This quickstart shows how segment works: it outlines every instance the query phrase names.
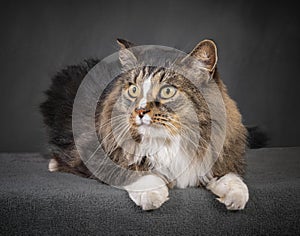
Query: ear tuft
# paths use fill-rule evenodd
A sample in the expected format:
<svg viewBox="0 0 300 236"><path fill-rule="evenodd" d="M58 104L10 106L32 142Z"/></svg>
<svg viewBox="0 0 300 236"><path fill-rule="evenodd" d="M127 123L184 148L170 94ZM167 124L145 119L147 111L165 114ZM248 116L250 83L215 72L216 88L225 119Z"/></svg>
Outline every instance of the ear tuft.
<svg viewBox="0 0 300 236"><path fill-rule="evenodd" d="M120 49L124 49L129 48L134 46L134 44L124 39L119 39L118 37L117 41L118 45L122 48Z"/></svg>
<svg viewBox="0 0 300 236"><path fill-rule="evenodd" d="M134 44L124 39L119 39L118 37L117 42L120 46L119 55L119 59L123 69L123 70L127 71L126 70L131 68L135 66L137 62L137 60L135 56L131 50L128 48L134 47Z"/></svg>
<svg viewBox="0 0 300 236"><path fill-rule="evenodd" d="M203 65L203 67L211 72L215 69L217 62L217 48L215 43L211 40L203 40L196 46L190 54L190 56L192 56L199 60Z"/></svg>
<svg viewBox="0 0 300 236"><path fill-rule="evenodd" d="M119 59L122 66L124 70L127 70L132 68L136 66L137 62L137 60L133 53L128 49L121 49L119 52Z"/></svg>

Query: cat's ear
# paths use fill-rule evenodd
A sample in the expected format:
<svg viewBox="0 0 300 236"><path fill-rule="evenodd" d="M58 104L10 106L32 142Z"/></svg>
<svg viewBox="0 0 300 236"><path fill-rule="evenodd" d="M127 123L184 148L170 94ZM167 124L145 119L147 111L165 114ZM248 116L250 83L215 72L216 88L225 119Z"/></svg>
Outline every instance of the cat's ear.
<svg viewBox="0 0 300 236"><path fill-rule="evenodd" d="M218 58L217 53L217 48L215 43L211 40L204 40L197 44L197 45L192 51L189 55L195 58L201 62L204 68L210 72L213 72L216 66Z"/></svg>
<svg viewBox="0 0 300 236"><path fill-rule="evenodd" d="M132 43L124 39L122 39L119 38L118 37L117 42L121 49L124 49L132 47L136 46Z"/></svg>
<svg viewBox="0 0 300 236"><path fill-rule="evenodd" d="M129 48L134 46L134 44L123 39L117 39L117 43L118 43L120 47L119 54L119 59L123 69L125 70L130 69L135 67L137 63L137 59L130 49Z"/></svg>

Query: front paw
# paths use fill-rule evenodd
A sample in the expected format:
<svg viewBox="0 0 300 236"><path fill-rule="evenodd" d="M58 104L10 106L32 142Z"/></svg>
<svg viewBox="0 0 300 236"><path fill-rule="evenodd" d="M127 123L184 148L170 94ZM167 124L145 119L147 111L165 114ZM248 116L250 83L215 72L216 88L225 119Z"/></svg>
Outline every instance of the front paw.
<svg viewBox="0 0 300 236"><path fill-rule="evenodd" d="M223 197L217 198L217 200L225 205L228 210L240 210L244 209L249 197L248 190L249 189L240 188L236 188L238 189L233 189L226 193Z"/></svg>
<svg viewBox="0 0 300 236"><path fill-rule="evenodd" d="M169 199L168 196L168 191L167 187L162 187L164 188L157 189L157 190L141 192L129 192L129 195L132 200L139 206L142 207L143 210L151 210L159 208L161 205Z"/></svg>
<svg viewBox="0 0 300 236"><path fill-rule="evenodd" d="M169 195L168 188L163 180L159 177L155 175L147 175L142 177L135 182L130 185L126 186L125 187L125 188L128 192L130 197L137 205L142 207L143 210L150 210L159 208L161 205L169 199L168 196Z"/></svg>
<svg viewBox="0 0 300 236"><path fill-rule="evenodd" d="M249 194L247 186L242 180L240 177L232 173L229 173L218 180L214 179L212 179L210 183L207 185L207 189L211 190L212 192L218 196L217 200L225 205L228 210L241 210L245 208L245 206L249 199Z"/></svg>

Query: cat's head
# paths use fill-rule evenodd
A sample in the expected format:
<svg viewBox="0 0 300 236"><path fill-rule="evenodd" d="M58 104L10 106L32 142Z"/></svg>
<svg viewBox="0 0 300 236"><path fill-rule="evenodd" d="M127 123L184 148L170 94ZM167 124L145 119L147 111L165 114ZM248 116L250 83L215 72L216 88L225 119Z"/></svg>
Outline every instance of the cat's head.
<svg viewBox="0 0 300 236"><path fill-rule="evenodd" d="M185 75L180 74L170 68L142 65L144 66L138 66L139 57L131 49L134 45L128 41L119 39L118 42L121 48L119 52L119 59L124 71L120 76L114 80L107 92L103 102L100 118L100 132L102 137L108 137L105 141L107 150L110 151L118 146L127 146L127 149L134 148L133 142L140 143L145 139L163 139L170 142L179 136L184 140L192 142L201 138L197 137L200 135L203 142L200 146L208 141L210 133L210 116L208 107L202 95L198 90L196 85L187 79ZM187 57L199 62L197 66L200 72L198 80L205 84L209 84L215 70L217 61L217 49L215 43L210 40L204 40L197 45ZM190 63L182 63L182 66L188 67ZM132 149L132 153L136 152Z"/></svg>

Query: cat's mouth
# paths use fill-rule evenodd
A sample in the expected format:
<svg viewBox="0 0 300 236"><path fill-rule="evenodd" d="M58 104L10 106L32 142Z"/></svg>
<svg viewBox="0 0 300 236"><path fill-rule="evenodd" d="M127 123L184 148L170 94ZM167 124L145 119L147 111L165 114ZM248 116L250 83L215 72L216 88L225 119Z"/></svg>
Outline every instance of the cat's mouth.
<svg viewBox="0 0 300 236"><path fill-rule="evenodd" d="M147 126L151 124L152 122L152 120L150 116L146 114L147 115L142 116L142 117L137 115L135 119L135 122L137 126L145 125Z"/></svg>
<svg viewBox="0 0 300 236"><path fill-rule="evenodd" d="M159 138L165 138L169 137L169 133L167 131L162 125L154 124L155 123L145 124L141 123L137 128L138 133L141 135L143 141L146 138L154 139Z"/></svg>

